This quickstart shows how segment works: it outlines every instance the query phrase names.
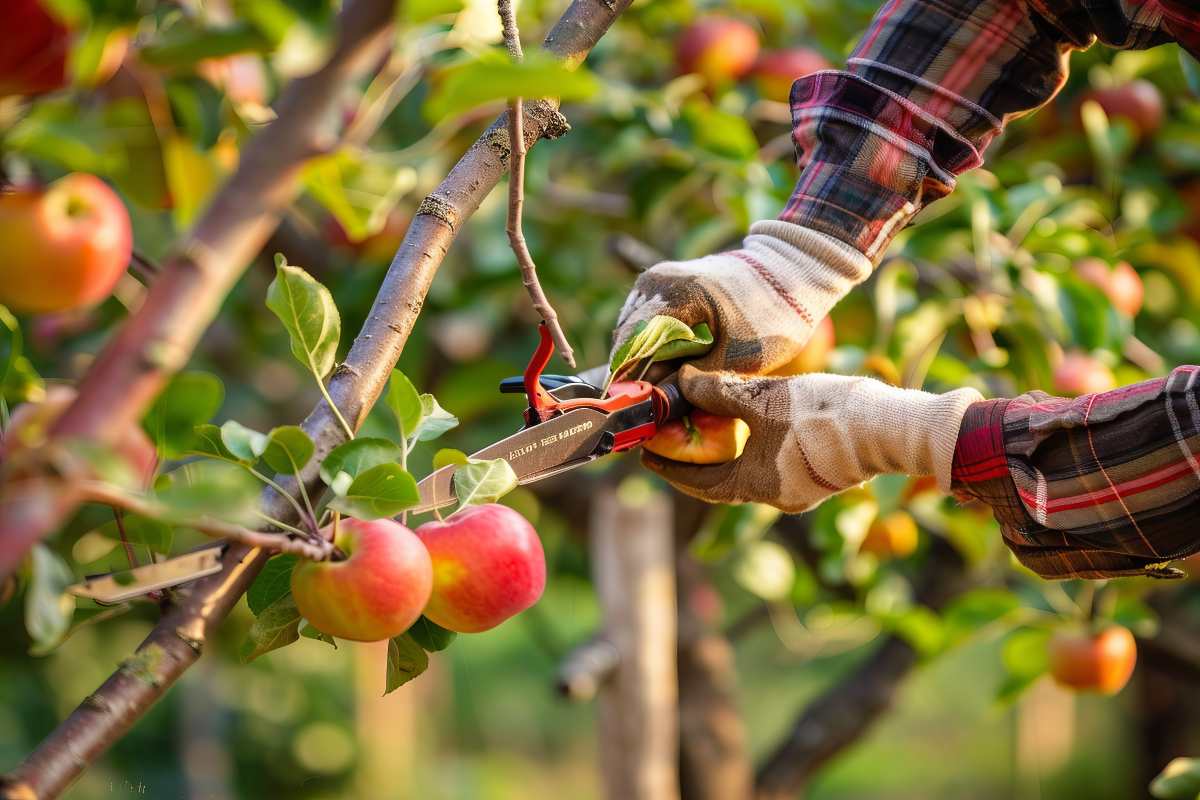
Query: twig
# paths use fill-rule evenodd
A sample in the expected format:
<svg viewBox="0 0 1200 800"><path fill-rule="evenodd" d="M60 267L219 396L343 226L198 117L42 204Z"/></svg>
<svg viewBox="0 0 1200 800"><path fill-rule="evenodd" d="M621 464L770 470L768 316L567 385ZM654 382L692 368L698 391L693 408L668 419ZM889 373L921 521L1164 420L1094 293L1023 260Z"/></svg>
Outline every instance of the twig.
<svg viewBox="0 0 1200 800"><path fill-rule="evenodd" d="M539 281L535 263L529 250L522 229L522 218L524 199L524 178L526 149L523 125L523 105L521 97L511 99L508 105L509 161L508 210L506 229L510 244L521 270L522 282L531 299L534 308L546 324L560 355L572 369L576 367L573 351L559 322L558 317ZM498 11L501 19L504 42L511 58L516 62L522 61L523 55L512 0L498 0Z"/></svg>
<svg viewBox="0 0 1200 800"><path fill-rule="evenodd" d="M186 526L211 537L225 539L251 547L256 547L271 552L294 554L312 560L326 560L330 555L333 549L328 543L318 544L306 539L295 539L279 533L256 531L211 517L203 515L187 519ZM162 518L169 510L161 505L106 483L95 481L82 481L76 487L82 499L152 518Z"/></svg>
<svg viewBox="0 0 1200 800"><path fill-rule="evenodd" d="M94 760L126 732L199 657L214 629L229 613L263 568L269 553L235 544L222 555L223 571L193 583L179 604L167 612L139 648L134 660L143 655L154 657L147 668L135 671L122 667L73 711L0 785L0 797L10 800L31 795L41 798L56 797ZM364 326L344 362L330 379L330 393L352 421L359 425L382 392L410 334L433 279L458 231L502 178L506 164L494 145L504 120L497 120L462 157L439 187L421 203L382 285ZM543 48L569 66L577 66L632 0L574 0L547 36ZM313 488L320 484L316 465L344 436L324 401L315 407L301 426L317 444L314 457L298 478ZM560 136L567 130L552 101L537 101L527 109L535 138ZM265 491L264 510L278 520L293 512L276 490ZM393 4L383 3L379 10L390 19ZM294 478L280 479L285 487L293 485ZM347 3L343 17L356 7Z"/></svg>
<svg viewBox="0 0 1200 800"><path fill-rule="evenodd" d="M139 566L138 560L130 542L129 542L124 524L122 510L113 506L113 514L119 537L126 555L128 563L130 568L135 568Z"/></svg>

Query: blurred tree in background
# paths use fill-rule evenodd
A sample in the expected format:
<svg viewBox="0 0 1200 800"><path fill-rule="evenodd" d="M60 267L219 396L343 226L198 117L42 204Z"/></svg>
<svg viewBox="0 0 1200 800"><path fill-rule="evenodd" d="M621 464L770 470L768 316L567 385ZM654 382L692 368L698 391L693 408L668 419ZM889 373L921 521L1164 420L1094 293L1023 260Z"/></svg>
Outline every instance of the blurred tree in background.
<svg viewBox="0 0 1200 800"><path fill-rule="evenodd" d="M683 796L710 797L719 771L742 776L755 765L761 797L883 798L1138 797L1171 758L1200 753L1196 687L1200 684L1200 593L1190 581L1043 582L1015 564L987 511L958 504L925 482L885 476L795 518L759 506L703 508L673 496L679 600L679 678ZM198 424L236 419L259 431L300 421L321 398L264 301L278 252L328 286L341 313L343 357L422 202L512 96L560 96L571 131L528 152L524 233L582 368L606 362L614 319L636 272L661 257L694 258L734 244L753 220L775 216L789 198L797 175L779 77L762 67L735 81L682 73L675 52L688 27L712 12L749 24L766 54L802 47L814 68L840 63L877 7L875 0L735 0L721 5L669 0L633 3L574 73L539 55L535 45L563 12L562 3L523 2L517 12L528 54L520 68L507 63L492 0L420 0L398 4L391 54L374 75L338 90L340 140L304 163L299 194L147 421L169 465L180 457L161 420ZM1073 57L1071 82L1051 106L1012 126L978 169L899 237L872 278L833 310L834 336L814 350L808 369L862 374L935 392L969 384L994 397L1038 388L1071 395L1138 381L1200 358L1200 68L1172 45L1138 53L1090 49ZM593 709L554 696L562 662L602 625L592 580L588 512L604 489L664 495L627 454L507 495L542 535L550 574L543 600L492 633L461 636L418 679L383 697L386 647L305 639L245 664L239 656L254 614L240 602L196 666L67 792L73 797L503 798L601 795ZM156 270L238 166L245 143L273 119L280 90L323 63L332 45L338 5L328 0L45 0L58 24L59 59L32 72L33 56L0 61L0 162L8 183L49 182L71 172L95 173L116 189L133 219L135 261L109 300L91 310L3 318L6 405L41 397L47 385L78 381L105 340L142 301ZM462 228L431 288L398 367L461 421L436 444L418 444L407 465L420 478L441 446L471 451L516 429L522 402L494 391L499 379L521 372L536 341L536 322L505 234L506 196L496 190ZM0 767L13 767L132 652L161 616L158 603L139 602L117 613L80 605L64 641L41 641L27 623L29 568L0 595ZM1114 698L1069 694L1047 680L1054 637L1113 621L1135 633L1140 659L1131 685ZM46 544L76 578L125 565L109 510L86 504ZM138 541L139 552L178 553L204 540L185 529ZM364 423L367 434L390 435L396 427L383 404ZM29 29L6 25L0 40L15 49Z"/></svg>

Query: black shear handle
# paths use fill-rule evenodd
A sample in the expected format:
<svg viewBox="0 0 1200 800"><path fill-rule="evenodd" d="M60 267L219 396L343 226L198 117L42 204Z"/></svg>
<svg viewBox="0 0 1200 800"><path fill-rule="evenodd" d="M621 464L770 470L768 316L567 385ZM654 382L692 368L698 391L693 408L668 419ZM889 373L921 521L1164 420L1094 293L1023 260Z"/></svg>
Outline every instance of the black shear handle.
<svg viewBox="0 0 1200 800"><path fill-rule="evenodd" d="M691 412L693 408L691 404L683 395L677 383L677 373L674 373L655 386L661 394L665 412L658 421L660 423L681 418Z"/></svg>

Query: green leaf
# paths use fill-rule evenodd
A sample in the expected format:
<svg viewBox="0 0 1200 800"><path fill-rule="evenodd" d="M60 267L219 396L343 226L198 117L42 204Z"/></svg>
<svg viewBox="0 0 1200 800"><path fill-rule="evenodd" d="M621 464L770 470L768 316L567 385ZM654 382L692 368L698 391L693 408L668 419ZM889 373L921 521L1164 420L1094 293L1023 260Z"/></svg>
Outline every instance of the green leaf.
<svg viewBox="0 0 1200 800"><path fill-rule="evenodd" d="M43 654L50 651L61 641L70 628L75 606L75 599L64 590L75 581L69 566L56 554L41 543L35 544L30 554L31 572L25 599L25 627L32 641L35 654Z"/></svg>
<svg viewBox="0 0 1200 800"><path fill-rule="evenodd" d="M208 516L239 524L253 524L259 493L258 483L240 467L220 461L198 461L179 468L170 474L170 480L155 491L155 499L164 507L165 521L186 524L197 516Z"/></svg>
<svg viewBox="0 0 1200 800"><path fill-rule="evenodd" d="M229 461L240 461L237 455L232 452L225 444L222 437L222 429L210 423L195 426L193 440L186 454L204 456Z"/></svg>
<svg viewBox="0 0 1200 800"><path fill-rule="evenodd" d="M985 626L1002 619L1020 607L1020 602L1017 596L1006 589L984 588L971 591L954 600L943 612L943 617L949 636L955 639L964 638Z"/></svg>
<svg viewBox="0 0 1200 800"><path fill-rule="evenodd" d="M233 454L240 461L250 464L254 463L261 457L267 446L268 440L267 435L249 428L234 420L229 420L220 427L221 440L227 450Z"/></svg>
<svg viewBox="0 0 1200 800"><path fill-rule="evenodd" d="M423 411L420 395L410 380L400 370L393 370L389 380L388 392L385 399L388 406L396 417L403 437L409 438L420 423Z"/></svg>
<svg viewBox="0 0 1200 800"><path fill-rule="evenodd" d="M620 376L645 360L658 361L698 355L708 350L712 343L712 336L705 325L698 325L696 331L678 320L664 315L658 315L635 326L633 333L615 351L610 363L609 375Z"/></svg>
<svg viewBox="0 0 1200 800"><path fill-rule="evenodd" d="M424 107L425 118L435 123L463 113L485 103L515 97L530 98L555 97L565 100L586 100L600 89L600 82L589 72L582 68L571 70L562 62L543 52L531 51L521 63L515 63L499 50L484 53L479 58L455 65L443 71Z"/></svg>
<svg viewBox="0 0 1200 800"><path fill-rule="evenodd" d="M327 455L320 465L320 477L328 485L333 487L340 473L351 480L366 470L384 464L398 463L402 456L402 451L397 445L387 439L366 437L355 439L338 446Z"/></svg>
<svg viewBox="0 0 1200 800"><path fill-rule="evenodd" d="M423 649L429 652L437 652L445 649L457 638L457 633L443 628L422 615L407 632Z"/></svg>
<svg viewBox="0 0 1200 800"><path fill-rule="evenodd" d="M267 52L272 44L260 31L243 22L236 22L226 27L203 27L184 18L166 32L139 49L138 54L139 59L153 66L175 68L191 66L201 60L214 59L247 52Z"/></svg>
<svg viewBox="0 0 1200 800"><path fill-rule="evenodd" d="M221 182L221 173L213 157L198 147L192 140L181 134L174 133L166 136L161 142L163 163L166 181L172 200L172 217L177 230L186 230L205 207Z"/></svg>
<svg viewBox="0 0 1200 800"><path fill-rule="evenodd" d="M174 530L171 526L158 520L126 512L121 519L126 538L132 544L145 546L153 552L166 555L170 553L173 544ZM120 529L115 520L105 524L96 530L102 535L114 541L120 541Z"/></svg>
<svg viewBox="0 0 1200 800"><path fill-rule="evenodd" d="M290 425L273 428L267 438L267 443L262 455L264 462L277 473L292 475L298 474L312 457L315 449L314 441L298 426Z"/></svg>
<svg viewBox="0 0 1200 800"><path fill-rule="evenodd" d="M387 663L386 685L384 694L388 694L421 674L428 668L429 660L426 652L411 635L407 633L389 640Z"/></svg>
<svg viewBox="0 0 1200 800"><path fill-rule="evenodd" d="M730 113L716 108L707 102L689 102L683 109L683 117L697 146L716 155L741 160L747 160L755 156L758 150L758 142L749 123L743 115Z"/></svg>
<svg viewBox="0 0 1200 800"><path fill-rule="evenodd" d="M369 520L392 516L417 504L420 500L416 482L412 476L398 464L386 463L369 468L362 472L351 482L344 495L337 497L329 503L329 507L360 519Z"/></svg>
<svg viewBox="0 0 1200 800"><path fill-rule="evenodd" d="M305 167L302 174L306 189L340 224L350 241L358 242L382 231L400 198L416 185L417 171L407 164L398 164L390 154L354 149L343 149L311 160Z"/></svg>
<svg viewBox="0 0 1200 800"><path fill-rule="evenodd" d="M22 333L18 319L5 307L0 304L0 387L7 386L9 376L15 362L22 356L23 342Z"/></svg>
<svg viewBox="0 0 1200 800"><path fill-rule="evenodd" d="M313 626L306 620L302 620L299 629L299 636L319 641L329 644L336 650L338 647L335 638L319 630Z"/></svg>
<svg viewBox="0 0 1200 800"><path fill-rule="evenodd" d="M1193 96L1200 97L1200 61L1193 57L1181 48L1179 51L1179 60L1189 91Z"/></svg>
<svg viewBox="0 0 1200 800"><path fill-rule="evenodd" d="M460 423L457 417L442 408L434 396L428 393L420 394L421 417L410 437L418 441L429 441L437 438L447 431L452 429Z"/></svg>
<svg viewBox="0 0 1200 800"><path fill-rule="evenodd" d="M288 645L298 640L299 636L298 630L301 619L300 613L290 592L275 601L258 615L250 627L247 637L241 648L241 661L247 663L266 653Z"/></svg>
<svg viewBox="0 0 1200 800"><path fill-rule="evenodd" d="M946 632L941 620L936 613L924 606L915 606L898 613L886 616L881 621L886 629L904 639L923 657L928 658L940 652L946 643Z"/></svg>
<svg viewBox="0 0 1200 800"><path fill-rule="evenodd" d="M468 464L460 466L454 472L454 489L461 506L483 504L495 502L513 489L518 485L518 479L510 464L502 458L488 460L472 460Z"/></svg>
<svg viewBox="0 0 1200 800"><path fill-rule="evenodd" d="M282 254L276 254L276 277L268 288L266 306L277 315L289 333L294 357L320 379L331 371L335 363L340 336L340 314L328 289L301 268L288 265Z"/></svg>
<svg viewBox="0 0 1200 800"><path fill-rule="evenodd" d="M469 463L469 458L463 451L451 448L442 448L437 451L433 458L432 465L433 469L436 470L449 465L464 465Z"/></svg>
<svg viewBox="0 0 1200 800"><path fill-rule="evenodd" d="M292 573L298 561L298 557L290 554L276 556L268 560L246 594L247 603L252 613L257 616L263 613L267 608L290 592L290 582Z"/></svg>
<svg viewBox="0 0 1200 800"><path fill-rule="evenodd" d="M1161 800L1197 800L1200 796L1200 759L1181 757L1172 760L1152 782L1149 789L1152 796Z"/></svg>
<svg viewBox="0 0 1200 800"><path fill-rule="evenodd" d="M720 507L712 523L708 524L692 542L691 551L696 558L709 563L714 563L726 557L738 547L755 540L761 539L782 514L779 510L764 504L748 503Z"/></svg>
<svg viewBox="0 0 1200 800"><path fill-rule="evenodd" d="M400 23L404 26L418 25L429 21L435 18L456 14L464 8L464 0L409 0L398 5L398 16Z"/></svg>
<svg viewBox="0 0 1200 800"><path fill-rule="evenodd" d="M172 458L185 454L194 445L197 426L208 421L219 410L224 398L224 387L216 376L205 372L189 371L177 374L158 397L143 421L143 426L165 457Z"/></svg>
<svg viewBox="0 0 1200 800"><path fill-rule="evenodd" d="M766 600L778 601L788 597L792 591L795 579L795 565L791 555L782 545L772 541L760 540L752 542L745 547L733 568L733 575L738 584L748 591Z"/></svg>
<svg viewBox="0 0 1200 800"><path fill-rule="evenodd" d="M1012 702L1029 686L1049 670L1048 653L1049 631L1042 628L1020 628L1008 636L1002 648L1002 661L1007 675L997 693L997 699L1001 702Z"/></svg>

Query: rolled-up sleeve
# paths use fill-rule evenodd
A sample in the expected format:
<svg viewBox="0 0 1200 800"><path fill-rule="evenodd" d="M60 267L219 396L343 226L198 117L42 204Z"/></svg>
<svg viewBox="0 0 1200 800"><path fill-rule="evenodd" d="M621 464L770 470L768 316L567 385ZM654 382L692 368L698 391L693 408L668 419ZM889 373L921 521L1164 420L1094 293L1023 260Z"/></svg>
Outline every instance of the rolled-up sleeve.
<svg viewBox="0 0 1200 800"><path fill-rule="evenodd" d="M1200 367L1186 366L1175 369L1168 377L1069 400L1034 391L1016 398L981 402L971 406L962 422L953 465L953 489L961 498L982 501L993 510L1007 544L1021 562L1045 578L1099 578L1123 575L1177 576L1167 563L1200 550Z"/></svg>
<svg viewBox="0 0 1200 800"><path fill-rule="evenodd" d="M797 81L792 90L793 137L802 173L781 218L825 233L852 245L877 262L893 238L922 207L954 190L957 175L982 163L984 150L1008 122L1048 102L1066 82L1068 53L1100 40L1117 47L1144 48L1175 40L1194 53L1200 53L1200 17L1194 3L1170 0L890 0L880 10L842 71L821 71Z"/></svg>

